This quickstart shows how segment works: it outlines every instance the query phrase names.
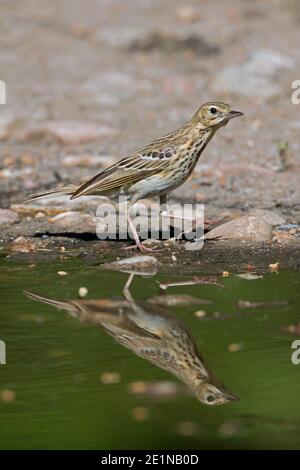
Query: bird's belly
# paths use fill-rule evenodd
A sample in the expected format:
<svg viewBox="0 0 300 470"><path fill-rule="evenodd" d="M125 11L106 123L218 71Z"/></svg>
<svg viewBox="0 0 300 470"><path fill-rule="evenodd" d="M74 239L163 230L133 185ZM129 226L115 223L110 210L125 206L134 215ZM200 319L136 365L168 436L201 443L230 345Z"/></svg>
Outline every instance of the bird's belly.
<svg viewBox="0 0 300 470"><path fill-rule="evenodd" d="M162 194L166 192L172 188L173 182L170 178L161 176L159 175L154 175L138 182L134 184L128 189L128 193L133 195L134 199L139 199L149 197L153 197Z"/></svg>

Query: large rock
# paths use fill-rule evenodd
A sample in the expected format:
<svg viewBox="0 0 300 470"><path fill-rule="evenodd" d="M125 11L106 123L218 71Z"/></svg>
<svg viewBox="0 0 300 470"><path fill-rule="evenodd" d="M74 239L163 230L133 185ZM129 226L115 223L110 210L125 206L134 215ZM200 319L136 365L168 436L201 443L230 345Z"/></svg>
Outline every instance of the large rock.
<svg viewBox="0 0 300 470"><path fill-rule="evenodd" d="M266 222L263 218L255 216L245 216L221 225L208 232L205 236L205 239L224 239L247 240L253 241L257 242L270 240L272 233L272 228L270 224Z"/></svg>
<svg viewBox="0 0 300 470"><path fill-rule="evenodd" d="M35 126L26 130L21 139L28 140L38 138L51 137L66 145L75 145L97 140L111 135L115 133L115 129L103 125L99 125L95 123L91 123L78 121L56 120L58 121L49 121Z"/></svg>
<svg viewBox="0 0 300 470"><path fill-rule="evenodd" d="M49 219L49 221L51 224L49 231L51 233L63 232L72 233L96 233L97 220L94 216L77 211L69 211L57 215Z"/></svg>
<svg viewBox="0 0 300 470"><path fill-rule="evenodd" d="M0 209L0 227L7 225L12 225L18 222L19 222L20 218L19 218L18 214L10 210L6 209Z"/></svg>
<svg viewBox="0 0 300 470"><path fill-rule="evenodd" d="M284 216L280 213L276 211L270 210L259 209L255 209L251 212L250 216L256 216L262 218L269 224L273 226L281 225L286 223L286 220Z"/></svg>

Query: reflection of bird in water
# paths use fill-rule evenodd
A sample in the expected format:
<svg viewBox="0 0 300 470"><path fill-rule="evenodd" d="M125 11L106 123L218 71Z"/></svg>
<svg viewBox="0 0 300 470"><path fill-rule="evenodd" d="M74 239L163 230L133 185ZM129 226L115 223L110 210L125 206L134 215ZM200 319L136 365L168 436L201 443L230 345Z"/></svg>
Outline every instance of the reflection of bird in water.
<svg viewBox="0 0 300 470"><path fill-rule="evenodd" d="M115 340L132 351L137 355L149 361L155 365L170 372L179 378L194 391L198 400L207 405L220 405L232 400L239 400L236 396L228 392L225 387L209 370L206 363L199 353L195 344L189 333L177 318L168 311L160 307L154 306L149 303L136 303L130 294L129 289L125 286L124 293L126 300L114 300L106 299L63 302L43 297L34 293L26 292L27 297L37 300L67 311L73 316L83 321L94 323L102 326L107 333L113 336Z"/></svg>

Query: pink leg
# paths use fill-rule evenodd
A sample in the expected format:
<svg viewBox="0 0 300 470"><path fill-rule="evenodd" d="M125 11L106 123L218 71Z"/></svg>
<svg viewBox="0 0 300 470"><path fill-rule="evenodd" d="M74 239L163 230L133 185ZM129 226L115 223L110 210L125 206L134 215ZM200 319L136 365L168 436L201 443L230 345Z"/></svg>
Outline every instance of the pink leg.
<svg viewBox="0 0 300 470"><path fill-rule="evenodd" d="M124 249L128 249L137 248L141 251L144 252L148 252L163 251L161 250L144 246L142 242L140 241L139 236L133 223L130 217L129 210L129 208L127 214L127 219L130 230L131 230L136 244L132 247L127 247Z"/></svg>

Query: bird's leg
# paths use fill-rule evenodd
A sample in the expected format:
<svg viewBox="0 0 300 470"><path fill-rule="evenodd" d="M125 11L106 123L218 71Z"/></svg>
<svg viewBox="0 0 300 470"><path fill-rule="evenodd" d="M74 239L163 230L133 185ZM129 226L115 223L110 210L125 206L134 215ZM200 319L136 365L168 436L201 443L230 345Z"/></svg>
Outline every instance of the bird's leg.
<svg viewBox="0 0 300 470"><path fill-rule="evenodd" d="M131 273L128 278L123 288L123 293L127 301L131 302L134 301L129 289L135 274L133 273Z"/></svg>
<svg viewBox="0 0 300 470"><path fill-rule="evenodd" d="M159 196L160 204L160 217L164 212L168 213L167 202L167 194L164 194Z"/></svg>
<svg viewBox="0 0 300 470"><path fill-rule="evenodd" d="M124 249L138 248L140 251L145 252L149 252L160 251L162 250L155 249L148 247L144 246L140 239L134 224L130 216L130 207L128 207L127 214L127 219L129 227L132 232L135 241L135 245L132 247L127 247Z"/></svg>

